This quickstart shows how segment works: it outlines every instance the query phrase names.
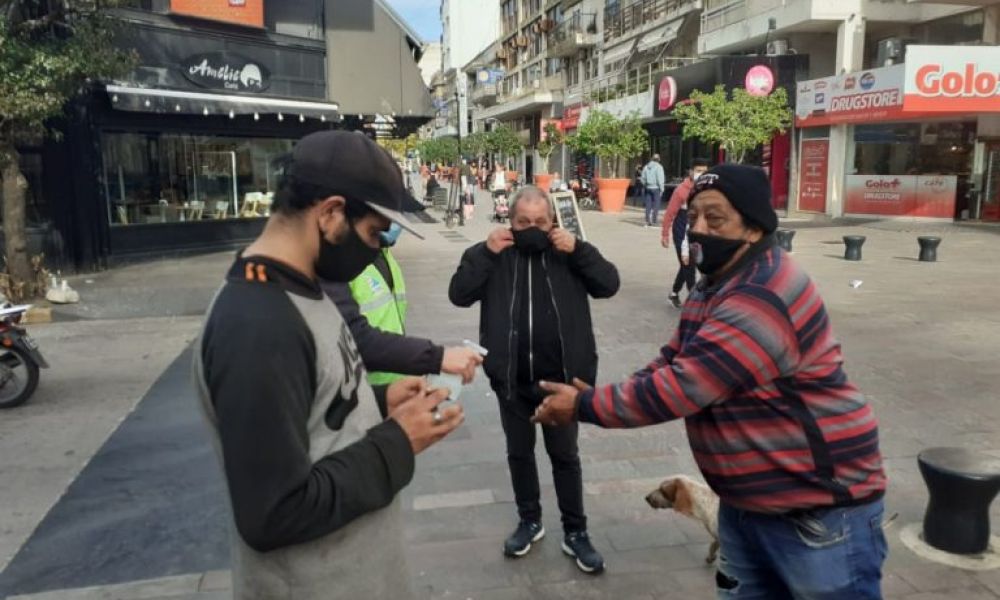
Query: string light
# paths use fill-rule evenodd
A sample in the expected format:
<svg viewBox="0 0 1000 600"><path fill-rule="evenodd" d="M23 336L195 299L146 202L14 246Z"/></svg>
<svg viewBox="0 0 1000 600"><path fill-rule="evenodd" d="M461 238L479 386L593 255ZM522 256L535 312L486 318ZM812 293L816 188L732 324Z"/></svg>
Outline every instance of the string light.
<svg viewBox="0 0 1000 600"><path fill-rule="evenodd" d="M279 122L283 122L284 118L283 114L279 112L277 118Z"/></svg>
<svg viewBox="0 0 1000 600"><path fill-rule="evenodd" d="M230 110L228 114L228 115L230 119L234 119L235 115L233 110Z"/></svg>
<svg viewBox="0 0 1000 600"><path fill-rule="evenodd" d="M255 112L253 116L253 117L255 121L259 121L260 118L259 113Z"/></svg>
<svg viewBox="0 0 1000 600"><path fill-rule="evenodd" d="M181 106L180 104L176 104L175 106L175 110L176 112L180 112L181 110Z"/></svg>
<svg viewBox="0 0 1000 600"><path fill-rule="evenodd" d="M305 119L304 115L300 114L299 117L299 119L300 123L304 123Z"/></svg>
<svg viewBox="0 0 1000 600"><path fill-rule="evenodd" d="M207 107L203 108L203 114L204 116L208 116L209 115L209 111Z"/></svg>

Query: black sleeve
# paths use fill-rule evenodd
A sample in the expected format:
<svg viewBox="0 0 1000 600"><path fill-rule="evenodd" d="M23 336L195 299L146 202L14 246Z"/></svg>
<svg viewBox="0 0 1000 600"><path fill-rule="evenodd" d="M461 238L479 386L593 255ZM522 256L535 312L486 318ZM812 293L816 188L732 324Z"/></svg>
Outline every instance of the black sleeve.
<svg viewBox="0 0 1000 600"><path fill-rule="evenodd" d="M368 371L380 371L411 375L439 374L445 349L426 339L387 332L371 326L367 319L362 313L347 284L332 282L324 282L322 286L325 292L335 303L349 328Z"/></svg>
<svg viewBox="0 0 1000 600"><path fill-rule="evenodd" d="M484 241L467 249L463 255L459 266L450 283L449 290L449 298L452 303L461 307L468 307L483 299L487 284L496 266L499 257L488 249Z"/></svg>
<svg viewBox="0 0 1000 600"><path fill-rule="evenodd" d="M282 291L272 289L219 296L205 332L202 348L206 382L213 402L236 525L243 539L254 549L263 552L316 539L336 530L362 515L387 506L413 476L414 456L409 439L395 420L387 420L369 430L365 437L313 463L310 458L307 425L316 386L315 343L304 320Z"/></svg>
<svg viewBox="0 0 1000 600"><path fill-rule="evenodd" d="M619 274L615 265L603 257L594 245L578 240L574 251L569 257L569 264L571 268L582 280L589 294L594 298L610 298L616 294L620 286Z"/></svg>
<svg viewBox="0 0 1000 600"><path fill-rule="evenodd" d="M388 414L387 398L388 384L383 385L376 385L372 387L380 412L383 418L387 418Z"/></svg>

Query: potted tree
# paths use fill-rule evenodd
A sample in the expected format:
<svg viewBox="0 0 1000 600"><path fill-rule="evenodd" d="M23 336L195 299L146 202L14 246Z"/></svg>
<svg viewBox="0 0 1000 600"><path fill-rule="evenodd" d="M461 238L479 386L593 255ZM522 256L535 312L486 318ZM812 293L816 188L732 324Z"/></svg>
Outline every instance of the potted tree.
<svg viewBox="0 0 1000 600"><path fill-rule="evenodd" d="M523 145L517 134L512 128L507 125L501 124L494 128L489 134L487 140L487 147L491 154L499 154L504 161L514 156L522 150ZM508 170L506 173L509 182L516 181L518 174L517 170Z"/></svg>
<svg viewBox="0 0 1000 600"><path fill-rule="evenodd" d="M537 144L537 150L542 160L542 165L546 172L534 174L534 184L538 187L544 190L549 190L553 176L550 171L550 158L556 148L563 144L565 137L562 131L555 122L550 121L545 126L543 130L545 134L544 138Z"/></svg>
<svg viewBox="0 0 1000 600"><path fill-rule="evenodd" d="M599 200L602 211L616 213L623 210L630 180L623 172L623 166L627 166L628 160L639 156L648 148L648 134L642 127L639 117L635 113L621 119L606 111L593 110L589 114L587 120L578 127L577 133L567 139L567 143L578 153L597 155L600 159L600 170L603 177L596 178Z"/></svg>
<svg viewBox="0 0 1000 600"><path fill-rule="evenodd" d="M690 101L674 107L673 114L683 127L683 137L698 139L708 144L717 143L726 153L726 159L731 162L742 163L748 152L771 140L775 134L782 133L791 126L793 115L787 103L788 98L785 89L780 87L767 96L754 96L741 88L734 89L731 95L719 84L711 94L696 90L691 94Z"/></svg>

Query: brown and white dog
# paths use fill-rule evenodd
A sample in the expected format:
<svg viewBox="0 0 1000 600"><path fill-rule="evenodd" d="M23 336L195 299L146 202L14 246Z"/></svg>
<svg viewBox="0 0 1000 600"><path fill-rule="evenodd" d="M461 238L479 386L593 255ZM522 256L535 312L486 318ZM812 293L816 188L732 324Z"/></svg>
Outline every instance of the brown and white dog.
<svg viewBox="0 0 1000 600"><path fill-rule="evenodd" d="M675 475L664 480L659 487L647 495L645 499L654 509L665 509L670 508L682 514L701 522L713 539L705 562L710 563L715 561L719 549L718 524L719 498L708 486L683 475Z"/></svg>

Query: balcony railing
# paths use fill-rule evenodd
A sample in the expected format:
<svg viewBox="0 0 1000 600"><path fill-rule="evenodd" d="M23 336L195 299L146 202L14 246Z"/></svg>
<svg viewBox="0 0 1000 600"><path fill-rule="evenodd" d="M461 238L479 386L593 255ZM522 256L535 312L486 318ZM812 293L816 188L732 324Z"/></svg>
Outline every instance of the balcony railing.
<svg viewBox="0 0 1000 600"><path fill-rule="evenodd" d="M664 71L694 63L704 59L689 57L664 57L657 61L634 69L625 70L599 78L586 81L570 88L569 95L573 96L579 93L585 102L600 103L644 93L652 89L658 83L657 76Z"/></svg>
<svg viewBox="0 0 1000 600"><path fill-rule="evenodd" d="M496 100L498 93L498 86L495 84L481 84L477 83L472 89L471 96L472 101L477 104L488 104Z"/></svg>
<svg viewBox="0 0 1000 600"><path fill-rule="evenodd" d="M782 0L707 0L701 18L701 33L705 34L743 21L748 18L785 6L786 2Z"/></svg>
<svg viewBox="0 0 1000 600"><path fill-rule="evenodd" d="M549 35L550 39L553 43L559 43L571 39L577 34L597 34L597 15L592 13L583 14L581 13L576 13L570 18L565 20L557 25Z"/></svg>
<svg viewBox="0 0 1000 600"><path fill-rule="evenodd" d="M571 56L581 49L596 46L597 36L597 15L592 13L588 14L576 13L570 18L557 25L548 35L548 52L550 57L566 57Z"/></svg>
<svg viewBox="0 0 1000 600"><path fill-rule="evenodd" d="M667 16L687 8L694 8L697 4L697 0L634 0L619 7L612 6L605 9L604 16L604 41L608 42L638 32L646 26L660 21Z"/></svg>

